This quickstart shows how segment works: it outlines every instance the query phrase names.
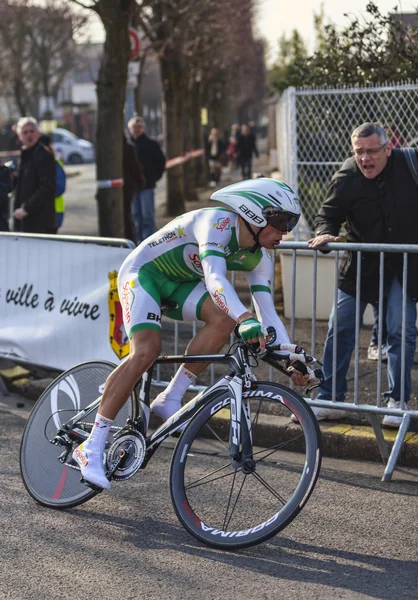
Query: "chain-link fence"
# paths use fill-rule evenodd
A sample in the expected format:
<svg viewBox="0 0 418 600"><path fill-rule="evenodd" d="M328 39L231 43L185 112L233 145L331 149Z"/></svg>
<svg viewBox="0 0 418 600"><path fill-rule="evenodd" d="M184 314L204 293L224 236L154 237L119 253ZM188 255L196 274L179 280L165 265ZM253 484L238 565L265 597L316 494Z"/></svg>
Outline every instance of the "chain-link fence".
<svg viewBox="0 0 418 600"><path fill-rule="evenodd" d="M387 130L394 147L412 146L418 148L418 83L357 88L297 90L291 87L285 91L277 105L277 137L278 163L282 178L299 194L304 217L297 233L297 238L304 239L310 236L314 228L314 220L318 210L324 200L331 177L345 159L350 156L351 146L351 133L356 127L365 122L380 122Z"/></svg>

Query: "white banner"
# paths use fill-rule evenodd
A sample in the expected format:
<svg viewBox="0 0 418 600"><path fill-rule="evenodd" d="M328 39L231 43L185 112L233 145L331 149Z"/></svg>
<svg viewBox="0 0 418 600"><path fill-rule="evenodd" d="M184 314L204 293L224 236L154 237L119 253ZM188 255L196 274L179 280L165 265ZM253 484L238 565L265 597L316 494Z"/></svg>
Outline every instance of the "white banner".
<svg viewBox="0 0 418 600"><path fill-rule="evenodd" d="M108 360L116 363L129 351L117 291L117 272L131 249L100 245L93 243L71 242L26 237L0 236L0 354L53 368L67 369L78 363L89 360Z"/></svg>

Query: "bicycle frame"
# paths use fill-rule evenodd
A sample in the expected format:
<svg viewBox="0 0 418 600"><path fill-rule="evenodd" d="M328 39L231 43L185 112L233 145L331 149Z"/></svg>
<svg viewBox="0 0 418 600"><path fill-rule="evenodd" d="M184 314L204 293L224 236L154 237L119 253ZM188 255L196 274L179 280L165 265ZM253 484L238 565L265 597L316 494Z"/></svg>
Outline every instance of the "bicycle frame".
<svg viewBox="0 0 418 600"><path fill-rule="evenodd" d="M157 359L154 364L160 364L208 362L222 364L229 363L229 372L190 401L165 422L152 434L146 439L147 445L146 463L164 439L170 435L189 420L196 412L210 400L214 393L222 389L227 389L230 403L230 431L229 442L231 458L236 461L242 460L242 453L246 454L245 450L250 451L250 448L241 448L242 437L241 416L243 411L242 390L245 384L248 388L251 384L252 372L247 360L248 351L244 345L239 345L232 355L207 355L163 356ZM139 393L139 405L149 403L149 393L151 385L153 365L141 378ZM244 438L246 442L251 441L251 420L249 408L245 402L246 407L244 413L246 425L246 429L250 434Z"/></svg>
<svg viewBox="0 0 418 600"><path fill-rule="evenodd" d="M192 363L198 363L207 362L221 364L229 364L229 369L227 373L201 393L191 400L146 438L146 454L142 468L144 468L151 457L162 442L169 436L190 420L194 414L210 401L214 394L223 389L228 390L228 401L230 405L230 429L229 440L230 456L237 466L242 464L244 460L252 456L251 419L250 409L248 400L243 403L242 391L244 386L249 388L254 377L248 361L248 348L243 344L239 344L232 354L160 356L149 369L138 381L134 389L136 414L132 415L131 422L127 424L137 429L147 429L149 420L149 398L152 379L152 372L155 364ZM59 439L63 434L82 443L88 437L88 433L75 426L98 408L101 398L99 397L76 415L60 428L55 439ZM243 433L242 423L245 424Z"/></svg>

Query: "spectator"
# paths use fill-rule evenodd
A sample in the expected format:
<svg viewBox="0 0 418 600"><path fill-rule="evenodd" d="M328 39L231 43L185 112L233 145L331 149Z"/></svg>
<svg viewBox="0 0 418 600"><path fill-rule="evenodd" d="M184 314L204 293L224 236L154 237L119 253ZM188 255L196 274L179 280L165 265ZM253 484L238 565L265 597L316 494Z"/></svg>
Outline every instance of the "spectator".
<svg viewBox="0 0 418 600"><path fill-rule="evenodd" d="M4 165L0 165L0 231L9 231L9 217L10 213L9 202L9 194L12 190L13 186L12 181L12 174L11 170L8 166Z"/></svg>
<svg viewBox="0 0 418 600"><path fill-rule="evenodd" d="M221 176L222 166L221 160L225 153L225 146L218 128L212 128L208 137L206 145L206 154L208 159L211 178L210 184L212 188L219 184Z"/></svg>
<svg viewBox="0 0 418 600"><path fill-rule="evenodd" d="M123 177L124 181L123 192L124 214L124 237L136 242L137 238L132 213L132 205L135 194L143 189L145 182L144 171L142 166L138 159L135 146L131 139L124 135L123 140Z"/></svg>
<svg viewBox="0 0 418 600"><path fill-rule="evenodd" d="M155 216L155 187L157 182L162 176L164 172L166 159L157 141L153 140L146 135L145 124L143 120L139 117L132 117L128 123L128 127L137 151L137 157L143 168L145 179L144 189L136 192L132 202L132 214L136 230L137 243L139 244L156 231Z"/></svg>
<svg viewBox="0 0 418 600"><path fill-rule="evenodd" d="M51 143L51 139L49 135L40 135L39 141L54 157L56 164L56 179L55 202L56 221L57 225L55 233L57 233L59 228L62 226L64 217L65 207L64 193L66 186L66 175L64 169L64 163L55 153L54 149Z"/></svg>
<svg viewBox="0 0 418 600"><path fill-rule="evenodd" d="M56 184L56 170L54 156L39 142L40 134L36 120L31 117L22 117L17 124L16 131L22 144L22 149L19 161L14 198L14 230L19 232L40 233L48 234L56 232L55 196Z"/></svg>
<svg viewBox="0 0 418 600"><path fill-rule="evenodd" d="M252 160L253 154L258 158L259 154L256 145L254 134L251 133L248 125L242 125L240 135L239 133L237 146L238 156L238 161L240 166L243 179L250 179L252 176Z"/></svg>
<svg viewBox="0 0 418 600"><path fill-rule="evenodd" d="M346 223L347 241L357 243L418 244L418 212L417 191L402 151L394 149L383 127L375 123L365 123L353 131L351 138L354 157L347 160L333 177L325 201L316 219L316 237L309 241L310 248L320 248L324 243L340 241L338 234L342 223ZM401 363L402 297L406 293L406 328L404 400L408 402L411 391L411 375L416 343L416 304L418 297L418 257L411 253L408 258L408 276L406 289L402 290L403 254L388 253L385 257L384 266L385 270L384 293L387 298L388 391L384 394L389 408L401 408ZM336 401L344 401L347 388L346 377L355 341L356 252L347 252L340 263L337 306L333 307L324 349L324 370L325 380L319 391L318 399L332 400L332 362L334 333L333 314L337 309L338 317L337 342ZM377 303L379 288L379 254L364 252L362 258L360 293L360 314L362 318L367 303ZM315 413L318 419L339 419L343 411L316 408ZM383 420L383 425L397 427L401 424L402 417L386 415Z"/></svg>
<svg viewBox="0 0 418 600"><path fill-rule="evenodd" d="M226 152L229 162L229 167L230 171L238 167L238 152L237 145L238 147L239 124L232 124L231 129L228 145Z"/></svg>

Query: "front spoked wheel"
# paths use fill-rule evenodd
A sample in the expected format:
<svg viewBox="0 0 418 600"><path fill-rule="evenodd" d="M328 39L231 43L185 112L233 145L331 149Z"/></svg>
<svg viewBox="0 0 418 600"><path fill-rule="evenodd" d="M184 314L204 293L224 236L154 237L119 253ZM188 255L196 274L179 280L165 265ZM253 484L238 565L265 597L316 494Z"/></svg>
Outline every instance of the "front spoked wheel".
<svg viewBox="0 0 418 600"><path fill-rule="evenodd" d="M318 423L310 408L300 395L285 387L270 382L259 382L251 391L243 393L250 401L253 442L253 460L239 468L233 465L229 453L229 401L227 392L221 392L192 419L180 438L172 458L170 478L172 500L178 517L185 528L196 538L208 545L224 549L234 549L251 546L262 542L276 534L293 520L303 507L313 490L319 474L321 459L321 444ZM300 425L293 425L289 419L292 413L296 415Z"/></svg>
<svg viewBox="0 0 418 600"><path fill-rule="evenodd" d="M101 361L93 361L80 364L60 375L42 394L32 410L23 433L20 451L20 465L23 482L30 495L42 505L54 508L67 508L76 506L88 500L97 493L80 481L81 475L79 468L72 460L72 450L84 440L70 440L70 443L59 445L51 444L60 428L79 412L100 397L103 392L104 384L108 376L116 368L113 363ZM109 436L108 446L113 442L113 435L118 433L125 424L127 419L133 416L134 400L131 396L119 413L112 426L112 432ZM92 428L97 410L97 406L76 425L80 435L87 437Z"/></svg>

